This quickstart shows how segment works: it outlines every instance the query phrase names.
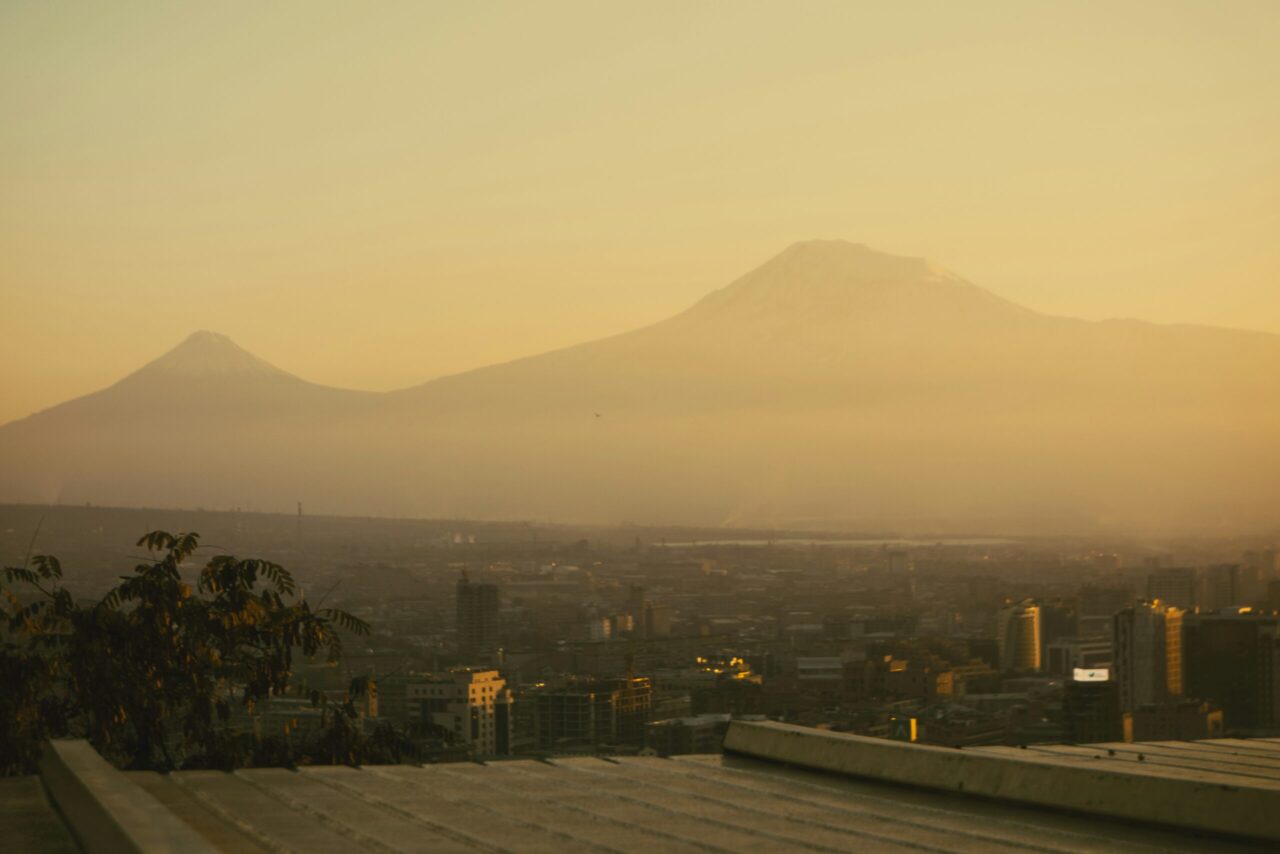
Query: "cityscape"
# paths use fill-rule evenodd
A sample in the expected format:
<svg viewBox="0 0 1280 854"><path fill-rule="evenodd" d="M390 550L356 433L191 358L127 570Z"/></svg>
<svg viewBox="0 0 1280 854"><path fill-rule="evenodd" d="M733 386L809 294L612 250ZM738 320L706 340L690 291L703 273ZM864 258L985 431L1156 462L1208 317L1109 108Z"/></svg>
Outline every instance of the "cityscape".
<svg viewBox="0 0 1280 854"><path fill-rule="evenodd" d="M499 756L658 755L717 752L730 720L776 720L829 730L953 747L1280 737L1280 550L1267 542L1186 540L1160 548L1116 541L956 538L932 543L762 531L727 541L725 530L612 528L85 508L8 507L1 542L9 554L22 547L36 525L65 548L64 562L110 568L129 531L155 522L202 531L212 542L289 565L304 590L318 591L374 628L348 645L341 663L306 667L296 675L304 686L342 694L353 677L368 676L375 684L360 712L365 726L386 720L412 734L422 761L484 760ZM270 729L294 719L299 740L324 717L299 692L257 705L254 725ZM107 568L100 584L120 573Z"/></svg>
<svg viewBox="0 0 1280 854"><path fill-rule="evenodd" d="M1280 850L1280 1L1254 0L681 2L336 0L162 4L8 0L0 4L0 774L0 853L9 854L824 852L1171 852L1209 854Z"/></svg>

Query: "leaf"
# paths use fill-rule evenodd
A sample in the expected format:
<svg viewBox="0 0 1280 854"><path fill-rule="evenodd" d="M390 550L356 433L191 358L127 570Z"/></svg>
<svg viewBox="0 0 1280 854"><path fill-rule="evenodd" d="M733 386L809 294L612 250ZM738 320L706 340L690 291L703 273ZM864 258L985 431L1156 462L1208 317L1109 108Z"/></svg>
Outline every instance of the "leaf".
<svg viewBox="0 0 1280 854"><path fill-rule="evenodd" d="M137 541L136 546L145 546L148 550L153 552L166 550L171 548L176 541L173 535L165 531L157 530L146 534Z"/></svg>
<svg viewBox="0 0 1280 854"><path fill-rule="evenodd" d="M323 609L317 612L317 616L331 621L341 629L359 635L368 635L371 631L369 624L347 612L339 609Z"/></svg>
<svg viewBox="0 0 1280 854"><path fill-rule="evenodd" d="M197 532L180 533L173 543L172 550L180 556L180 559L188 556L196 550L198 546L200 536Z"/></svg>
<svg viewBox="0 0 1280 854"><path fill-rule="evenodd" d="M34 571L23 568L7 567L5 571L6 582L12 583L16 580L29 584L38 584L39 579Z"/></svg>
<svg viewBox="0 0 1280 854"><path fill-rule="evenodd" d="M45 555L37 555L32 558L32 563L41 577L46 579L57 578L61 578L62 574L60 563L56 557Z"/></svg>

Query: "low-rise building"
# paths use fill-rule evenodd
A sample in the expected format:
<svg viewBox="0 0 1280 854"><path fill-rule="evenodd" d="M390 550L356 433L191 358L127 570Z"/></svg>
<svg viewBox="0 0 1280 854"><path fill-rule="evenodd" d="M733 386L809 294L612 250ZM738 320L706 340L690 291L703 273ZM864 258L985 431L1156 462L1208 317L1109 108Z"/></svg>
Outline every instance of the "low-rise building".
<svg viewBox="0 0 1280 854"><path fill-rule="evenodd" d="M444 674L428 676L406 687L411 723L417 722L434 727L456 744L465 744L474 758L512 754L513 716L513 696L497 670L459 668Z"/></svg>

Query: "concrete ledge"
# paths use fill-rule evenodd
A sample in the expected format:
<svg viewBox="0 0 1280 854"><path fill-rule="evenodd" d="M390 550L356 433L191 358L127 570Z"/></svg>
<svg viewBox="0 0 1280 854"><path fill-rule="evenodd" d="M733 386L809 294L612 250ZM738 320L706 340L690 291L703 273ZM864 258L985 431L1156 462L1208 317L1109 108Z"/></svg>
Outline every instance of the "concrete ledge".
<svg viewBox="0 0 1280 854"><path fill-rule="evenodd" d="M215 850L206 839L180 820L154 797L104 760L87 741L77 740L49 741L39 763L40 776L53 802L83 850L90 852L162 852L181 851L185 854L204 854Z"/></svg>
<svg viewBox="0 0 1280 854"><path fill-rule="evenodd" d="M772 722L735 722L730 724L723 747L727 752L872 780L945 791L1215 834L1280 841L1280 786L1275 781L1212 774L1166 773L1154 768L1135 768L1136 763L1113 763L1088 757L1068 760L1044 761L1028 750L1026 758L877 739Z"/></svg>

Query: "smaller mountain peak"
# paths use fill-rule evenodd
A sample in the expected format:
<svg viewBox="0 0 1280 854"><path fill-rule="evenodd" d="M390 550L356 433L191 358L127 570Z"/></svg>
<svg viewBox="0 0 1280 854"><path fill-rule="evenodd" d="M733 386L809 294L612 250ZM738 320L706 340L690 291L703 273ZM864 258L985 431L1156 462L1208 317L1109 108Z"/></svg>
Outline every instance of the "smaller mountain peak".
<svg viewBox="0 0 1280 854"><path fill-rule="evenodd" d="M202 329L192 333L178 346L184 346L192 344L200 345L213 344L236 346L230 338L220 333Z"/></svg>

